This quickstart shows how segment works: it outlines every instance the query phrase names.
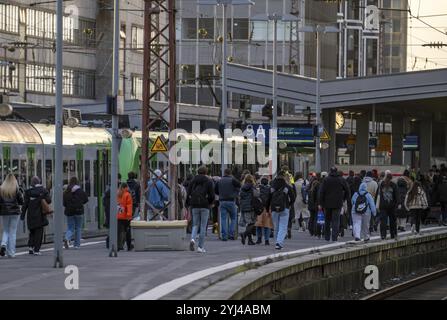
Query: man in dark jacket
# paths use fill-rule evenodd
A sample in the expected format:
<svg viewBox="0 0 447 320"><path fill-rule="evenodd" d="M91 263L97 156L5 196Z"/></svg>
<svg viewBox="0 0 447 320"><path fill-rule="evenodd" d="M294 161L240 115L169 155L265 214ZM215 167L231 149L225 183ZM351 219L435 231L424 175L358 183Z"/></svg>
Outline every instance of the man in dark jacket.
<svg viewBox="0 0 447 320"><path fill-rule="evenodd" d="M31 180L31 188L25 191L24 196L24 204L22 207L21 220L25 220L25 215L27 215L27 226L29 230L29 241L28 239L29 254L40 255L40 249L43 238L44 227L48 225L48 220L42 210L42 202L43 200L50 204L51 202L51 198L48 190L41 185L40 179L35 175Z"/></svg>
<svg viewBox="0 0 447 320"><path fill-rule="evenodd" d="M386 240L387 230L387 223L389 220L390 227L390 231L391 239L397 239L397 231L396 216L395 212L398 202L398 190L396 184L392 180L392 173L387 173L385 178L380 184L378 194L378 207L380 215L380 231L382 240Z"/></svg>
<svg viewBox="0 0 447 320"><path fill-rule="evenodd" d="M138 209L140 205L140 203L141 197L140 199L141 194L140 189L141 191L140 183L136 180L137 176L135 172L134 174L132 171L128 173L128 178L127 182L129 193L131 194L132 198L132 204L133 208L132 213L132 217L135 218L138 213Z"/></svg>
<svg viewBox="0 0 447 320"><path fill-rule="evenodd" d="M197 234L199 226L200 225L199 243L197 250L198 252L205 253L204 244L204 240L210 213L210 207L215 199L214 187L211 179L207 177L207 167L200 167L198 170L198 174L190 183L187 194L186 206L192 207L191 208L193 219L193 226L191 235L190 248L191 252L195 250L195 238Z"/></svg>
<svg viewBox="0 0 447 320"><path fill-rule="evenodd" d="M289 210L295 200L295 195L292 187L286 181L286 172L281 171L271 184L271 190L269 198L267 202L267 209L271 210L274 228L276 245L275 244L275 249L280 250L283 248L285 238L287 234L288 221L289 217Z"/></svg>
<svg viewBox="0 0 447 320"><path fill-rule="evenodd" d="M219 197L220 222L221 232L221 241L227 241L227 239L234 240L235 231L237 219L236 199L238 194L241 187L241 183L232 176L230 168L226 168L224 172L224 176L220 180L215 186L215 192ZM229 232L227 235L228 216L230 220Z"/></svg>
<svg viewBox="0 0 447 320"><path fill-rule="evenodd" d="M337 168L331 168L329 176L322 181L319 192L319 209L324 208L325 218L325 237L326 241L331 241L331 228L332 230L332 241L337 241L338 239L340 224L340 214L344 201L350 201L351 196L348 185L344 179L338 175Z"/></svg>

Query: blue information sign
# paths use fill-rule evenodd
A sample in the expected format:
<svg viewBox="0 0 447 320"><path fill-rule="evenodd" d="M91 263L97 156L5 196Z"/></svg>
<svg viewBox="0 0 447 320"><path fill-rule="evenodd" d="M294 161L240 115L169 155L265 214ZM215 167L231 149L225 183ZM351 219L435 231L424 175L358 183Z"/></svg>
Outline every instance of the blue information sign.
<svg viewBox="0 0 447 320"><path fill-rule="evenodd" d="M277 142L285 142L289 146L307 146L314 147L313 127L309 126L299 126L295 127L279 127L277 133ZM269 144L269 136L270 124L253 124L252 127L254 134L258 140L261 138L264 133L265 137L266 144Z"/></svg>
<svg viewBox="0 0 447 320"><path fill-rule="evenodd" d="M419 136L415 135L406 135L403 140L403 150L406 151L415 151L419 150Z"/></svg>

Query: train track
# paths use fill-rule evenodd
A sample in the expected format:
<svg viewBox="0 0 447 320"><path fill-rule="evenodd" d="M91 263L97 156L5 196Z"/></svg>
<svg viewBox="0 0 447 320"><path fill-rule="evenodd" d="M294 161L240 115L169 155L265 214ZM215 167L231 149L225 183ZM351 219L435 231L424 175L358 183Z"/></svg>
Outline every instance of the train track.
<svg viewBox="0 0 447 320"><path fill-rule="evenodd" d="M393 300L410 300L415 299L420 300L447 300L447 268L445 268L416 278L393 286L362 298L361 300L384 300L388 299Z"/></svg>

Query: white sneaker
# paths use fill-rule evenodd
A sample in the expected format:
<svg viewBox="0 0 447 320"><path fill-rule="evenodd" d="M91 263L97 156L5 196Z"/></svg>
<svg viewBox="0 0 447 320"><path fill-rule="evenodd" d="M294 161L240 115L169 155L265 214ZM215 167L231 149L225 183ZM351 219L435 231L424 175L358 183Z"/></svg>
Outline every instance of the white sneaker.
<svg viewBox="0 0 447 320"><path fill-rule="evenodd" d="M197 252L202 253L206 253L206 250L203 248L198 247L197 250Z"/></svg>
<svg viewBox="0 0 447 320"><path fill-rule="evenodd" d="M414 234L416 233L415 225L413 224L411 227L411 233Z"/></svg>
<svg viewBox="0 0 447 320"><path fill-rule="evenodd" d="M189 245L190 251L194 251L195 249L195 242L193 238L190 242L190 247Z"/></svg>
<svg viewBox="0 0 447 320"><path fill-rule="evenodd" d="M33 255L37 256L41 256L42 254L42 253L38 251L33 253L35 254Z"/></svg>

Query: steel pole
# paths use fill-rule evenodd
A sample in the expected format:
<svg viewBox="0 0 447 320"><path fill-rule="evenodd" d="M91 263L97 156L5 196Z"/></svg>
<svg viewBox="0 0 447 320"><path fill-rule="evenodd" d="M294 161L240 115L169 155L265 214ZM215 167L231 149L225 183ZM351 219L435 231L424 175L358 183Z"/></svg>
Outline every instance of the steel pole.
<svg viewBox="0 0 447 320"><path fill-rule="evenodd" d="M321 172L321 166L320 135L319 131L321 119L320 116L320 72L321 74L320 67L320 38L321 36L318 30L319 26L317 26L317 30L316 35L317 39L316 68L317 77L316 82L316 125L318 129L318 132L315 139L315 172Z"/></svg>
<svg viewBox="0 0 447 320"><path fill-rule="evenodd" d="M63 0L57 0L56 21L56 26L57 30L56 39L56 95L55 118L55 143L54 180L52 185L54 200L54 268L61 268L64 266L63 261L62 240L63 226L64 220L62 199L63 195L63 154L62 150L63 142L63 126L62 117L63 111L62 98L63 82L62 83L63 68Z"/></svg>
<svg viewBox="0 0 447 320"><path fill-rule="evenodd" d="M222 21L223 35L222 58L222 75L221 73L222 79L222 107L221 105L222 110L221 114L222 142L221 151L222 149L221 161L222 159L221 168L221 175L224 176L225 164L226 157L225 156L225 152L226 148L225 147L224 132L225 126L227 119L227 86L226 82L227 46L226 17L227 5L223 4L222 16L223 22Z"/></svg>
<svg viewBox="0 0 447 320"><path fill-rule="evenodd" d="M273 105L272 124L272 129L277 130L278 103L277 100L277 56L276 52L277 48L277 21L278 19L276 15L273 18L274 27L273 42L273 71L272 73L273 77L272 82L272 101ZM276 177L277 167L277 154L272 160L272 172Z"/></svg>
<svg viewBox="0 0 447 320"><path fill-rule="evenodd" d="M118 143L118 123L119 119L115 109L115 111L112 116L112 139L111 162L111 174L110 197L110 208L109 231L109 257L117 257L117 197L118 175L118 154L119 150ZM118 95L119 77L119 45L120 27L119 4L119 0L114 0L114 19L113 42L113 71L112 94L117 100Z"/></svg>

